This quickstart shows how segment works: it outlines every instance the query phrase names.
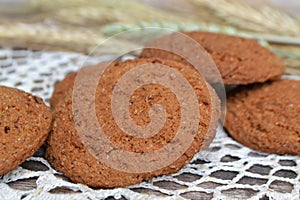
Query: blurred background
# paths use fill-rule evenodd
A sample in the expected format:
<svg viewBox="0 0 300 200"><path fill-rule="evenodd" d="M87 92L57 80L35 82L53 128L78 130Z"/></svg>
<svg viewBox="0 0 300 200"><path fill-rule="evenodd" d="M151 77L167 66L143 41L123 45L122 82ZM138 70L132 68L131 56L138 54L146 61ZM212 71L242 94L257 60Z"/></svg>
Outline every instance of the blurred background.
<svg viewBox="0 0 300 200"><path fill-rule="evenodd" d="M156 27L167 28L178 31L204 31L217 32L255 39L281 57L289 68L286 72L300 74L300 0L213 0L129 0L123 1L109 0L0 0L0 46L38 50L73 51L87 54L100 42L120 32L137 28ZM114 41L113 45L107 46L94 54L113 53L118 53L116 46L129 45L136 40L143 37L143 30L139 29L141 34L133 35L134 40L129 37Z"/></svg>

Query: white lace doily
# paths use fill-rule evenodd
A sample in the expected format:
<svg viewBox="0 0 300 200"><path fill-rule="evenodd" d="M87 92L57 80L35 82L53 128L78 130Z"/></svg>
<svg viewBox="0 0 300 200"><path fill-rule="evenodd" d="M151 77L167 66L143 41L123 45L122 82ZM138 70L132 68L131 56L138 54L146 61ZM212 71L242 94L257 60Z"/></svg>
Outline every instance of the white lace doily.
<svg viewBox="0 0 300 200"><path fill-rule="evenodd" d="M232 140L220 127L217 136L208 149L197 154L191 162L177 174L158 177L143 183L125 188L109 189L93 189L81 184L74 184L61 174L54 170L43 157L43 152L42 148L32 157L16 169L11 172L0 177L0 199L118 199L242 199L258 199L263 198L268 199L299 199L300 181L300 156L281 156L270 154L264 154L253 151ZM56 81L63 79L68 72L77 70L85 60L86 56L73 53L30 51L19 49L0 48L0 84L18 88L42 97L48 103ZM97 62L111 59L110 55L94 58L91 62Z"/></svg>

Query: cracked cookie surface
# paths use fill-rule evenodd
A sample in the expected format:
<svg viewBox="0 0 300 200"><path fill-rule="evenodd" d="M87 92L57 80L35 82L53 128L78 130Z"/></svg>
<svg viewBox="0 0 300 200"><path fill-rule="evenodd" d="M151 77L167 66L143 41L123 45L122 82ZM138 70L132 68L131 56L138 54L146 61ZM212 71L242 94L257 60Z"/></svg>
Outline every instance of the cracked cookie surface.
<svg viewBox="0 0 300 200"><path fill-rule="evenodd" d="M126 72L131 71L137 67L155 63L164 65L179 71L190 83L195 93L199 98L199 111L201 118L196 121L198 125L198 132L194 134L194 139L188 149L179 157L175 159L173 163L166 167L145 173L135 173L116 169L107 165L92 152L86 146L98 145L96 136L97 132L90 137L95 137L94 144L83 142L81 133L77 130L85 126L80 122L75 122L74 117L85 111L73 110L74 104L71 89L67 94L65 99L57 104L54 111L54 115L53 130L48 139L47 144L46 158L55 169L63 173L73 181L79 183L83 183L93 187L102 187L106 188L121 187L142 182L144 180L148 180L155 176L166 174L175 173L190 161L196 152L207 147L215 136L217 124L220 114L220 103L216 94L205 81L192 67L170 61L164 61L156 59L138 59L121 62L113 62L105 72L98 82L94 99L84 96L79 96L85 105L92 105L95 109L99 125L104 131L106 136L115 146L128 152L140 153L141 154L157 150L171 142L179 126L181 114L179 105L175 95L165 87L158 84L147 84L136 89L129 99L129 112L132 119L137 125L142 126L149 124L149 109L154 104L160 104L166 109L166 121L163 128L159 132L152 136L147 138L133 137L118 127L111 112L111 95L116 84ZM90 77L91 71L100 70L95 66L91 68L85 68L78 72L78 76L83 75L84 81ZM86 85L78 85L86 92ZM107 152L107 157L111 156L111 152ZM90 126L85 129L93 130ZM156 71L153 73L160 73Z"/></svg>
<svg viewBox="0 0 300 200"><path fill-rule="evenodd" d="M294 80L283 79L259 85L255 85L250 88L244 88L240 91L233 92L229 97L227 101L227 111L225 127L232 137L241 143L255 150L268 153L285 154L300 154L300 81Z"/></svg>

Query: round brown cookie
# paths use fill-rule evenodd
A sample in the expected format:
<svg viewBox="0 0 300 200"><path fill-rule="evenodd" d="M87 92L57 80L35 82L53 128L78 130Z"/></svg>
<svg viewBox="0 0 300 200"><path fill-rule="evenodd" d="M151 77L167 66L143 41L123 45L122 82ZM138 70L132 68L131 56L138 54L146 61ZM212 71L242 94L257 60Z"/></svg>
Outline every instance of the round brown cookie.
<svg viewBox="0 0 300 200"><path fill-rule="evenodd" d="M0 175L8 172L14 169L28 158L33 155L36 150L43 144L47 137L50 130L52 116L50 110L41 99L30 94L24 92L20 90L3 86L0 86Z"/></svg>
<svg viewBox="0 0 300 200"><path fill-rule="evenodd" d="M139 59L122 62L114 62L106 69L97 86L95 99L79 95L84 104L94 108L97 116L97 122L104 131L106 136L116 147L129 152L142 153L147 153L161 148L172 141L176 132L179 128L181 115L179 103L175 95L166 87L156 84L147 84L137 88L130 97L129 103L129 108L130 116L137 125L142 126L149 124L150 120L148 112L151 106L155 104L159 104L166 109L166 120L162 129L157 133L147 138L138 138L128 134L121 130L117 125L112 114L111 105L111 96L113 89L121 78L124 74L137 68L137 67L152 64L162 64L176 70L186 78L197 96L197 108L201 117L196 119L198 130L194 135L190 145L184 152L169 165L162 168L147 172L139 173L120 170L107 165L96 154L92 152L86 147L96 145L101 147L98 142L87 144L82 140L82 133L78 132L78 128L84 127L83 123L75 121L74 116L80 116L82 111L74 109L73 92L69 91L67 97L56 105L54 112L53 130L48 138L47 145L46 157L52 166L57 170L62 172L73 181L85 184L94 187L103 187L108 188L125 186L139 183L144 180L148 180L155 176L177 172L190 161L196 152L207 147L215 136L217 124L220 114L220 102L215 93L199 74L190 66L170 61L164 61L156 59ZM85 68L82 74L88 74L87 70L95 71L97 67ZM91 127L87 127L88 130L94 133L91 137L98 137ZM89 90L85 86L79 85L85 91ZM107 153L108 157L113 155Z"/></svg>
<svg viewBox="0 0 300 200"><path fill-rule="evenodd" d="M257 85L250 88L245 88L230 95L227 102L227 113L225 127L232 137L244 145L256 150L269 153L284 154L300 154L300 81L284 79L266 83L261 85Z"/></svg>
<svg viewBox="0 0 300 200"><path fill-rule="evenodd" d="M62 99L64 99L69 89L73 87L77 72L72 72L68 74L67 75L61 82L60 82L56 85L51 98L50 101L51 108L54 108L58 102Z"/></svg>
<svg viewBox="0 0 300 200"><path fill-rule="evenodd" d="M275 79L284 73L284 66L281 60L273 53L266 48L258 44L256 41L238 37L221 34L205 32L184 32L182 33L190 37L200 44L211 56L215 63L222 77L224 84L235 85L244 85L252 83L263 82L268 80ZM162 44L174 48L182 45L182 48L185 48L185 44L178 44L172 39L172 35L168 35L157 39L145 46L151 48L144 48L140 56L142 58L148 58L153 57L178 61L187 63L186 59L172 53L158 49L152 48L156 46L161 47Z"/></svg>

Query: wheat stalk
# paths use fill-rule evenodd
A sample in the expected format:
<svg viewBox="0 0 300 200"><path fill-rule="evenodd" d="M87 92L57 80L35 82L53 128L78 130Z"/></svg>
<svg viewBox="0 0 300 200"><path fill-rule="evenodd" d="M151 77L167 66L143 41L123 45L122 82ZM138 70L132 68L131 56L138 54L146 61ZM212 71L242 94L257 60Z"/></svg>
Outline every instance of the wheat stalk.
<svg viewBox="0 0 300 200"><path fill-rule="evenodd" d="M267 5L263 5L259 8L255 8L246 3L239 0L213 0L215 1L207 0L190 0L193 4L197 6L200 10L207 9L211 10L211 15L216 15L220 18L224 20L224 24L225 23L238 27L242 29L260 32L269 33L274 33L283 35L300 36L300 23L298 19L291 16L279 10L280 9L273 8Z"/></svg>
<svg viewBox="0 0 300 200"><path fill-rule="evenodd" d="M253 39L261 41L267 41L273 43L285 44L298 45L300 46L300 38L294 37L289 37L278 35L269 34L252 32L246 31L242 31L232 27L228 26L221 25L215 24L201 23L193 24L195 23L189 24L178 23L166 22L162 21L150 23L142 21L140 22L131 24L113 23L106 25L101 28L101 32L106 36L111 36L121 32L136 29L145 29L150 27L155 28L170 29L174 31L202 31L215 32L232 35Z"/></svg>
<svg viewBox="0 0 300 200"><path fill-rule="evenodd" d="M101 33L97 32L87 29L82 28L80 29L75 29L71 27L67 27L51 26L43 24L25 24L18 23L14 24L0 24L0 42L3 44L8 44L11 46L23 47L40 50L58 50L82 52L87 54L91 52L97 45L102 44L95 53L100 53L117 54L122 51L122 49L134 48L136 46L127 41L114 39L110 39L110 41L105 43L106 39ZM118 48L114 47L118 46Z"/></svg>
<svg viewBox="0 0 300 200"><path fill-rule="evenodd" d="M163 23L153 23L151 24L143 22L136 25L122 25L114 24L114 26L105 26L101 34L98 30L85 29L83 28L79 29L71 27L67 27L51 26L43 24L23 24L19 23L13 24L4 24L0 25L0 40L2 44L8 44L11 46L25 47L40 50L40 49L59 50L77 51L78 52L88 53L98 44L102 43L107 38L119 32L136 29L134 34L133 33L132 38L127 37L126 40L112 39L110 43L104 44L104 46L95 53L106 53L117 54L123 49L132 47L133 50L136 47L137 43L141 43L144 34L140 34L143 29L137 29L138 28L154 27L169 28L180 31L191 31L196 30L217 32L245 37L253 37L252 33L240 32L232 28L206 24L185 26L181 24ZM300 71L300 52L299 48L288 49L281 46L273 46L263 40L259 40L262 44L283 58L288 66L288 69L294 72ZM258 38L263 38L263 35L257 35ZM118 46L118 49L113 47Z"/></svg>
<svg viewBox="0 0 300 200"><path fill-rule="evenodd" d="M109 0L76 0L72 1L68 0L67 1L55 0L51 1L41 0L31 0L31 9L46 14L38 15L44 19L57 21L68 24L73 24L80 25L86 27L93 27L114 22L125 23L133 23L139 21L145 21L150 22L157 21L184 22L191 21L188 17L183 18L174 14L167 13L138 2L130 0L129 1Z"/></svg>

